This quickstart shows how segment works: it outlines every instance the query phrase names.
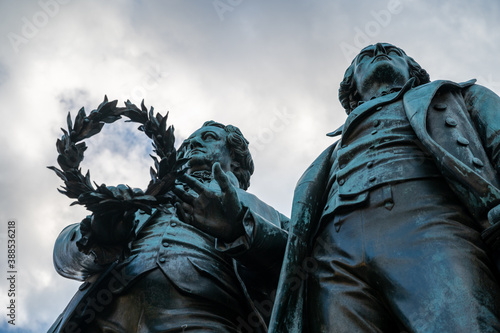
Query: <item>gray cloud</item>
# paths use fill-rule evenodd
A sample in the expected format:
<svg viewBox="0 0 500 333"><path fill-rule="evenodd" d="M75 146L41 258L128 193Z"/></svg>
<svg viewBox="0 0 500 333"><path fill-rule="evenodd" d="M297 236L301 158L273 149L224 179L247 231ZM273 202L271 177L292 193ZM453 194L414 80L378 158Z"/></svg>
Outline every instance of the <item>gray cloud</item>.
<svg viewBox="0 0 500 333"><path fill-rule="evenodd" d="M42 0L17 2L0 2L0 11L7 14L0 23L0 93L1 107L0 138L4 144L0 152L0 226L15 217L19 226L19 305L16 332L40 332L46 330L70 299L79 284L57 276L52 267L51 256L53 242L64 226L80 221L87 213L82 207L69 207L71 201L55 191L62 183L46 166L56 164L55 142L69 110L74 115L83 105L88 112L98 106L105 94L111 99L130 99L138 105L142 100L164 114L169 111L169 123L175 125L178 142L210 119L237 125L250 140L256 166L250 191L289 216L294 185L310 162L333 141L323 134L339 127L346 117L337 99L338 85L354 53L366 44L385 41L401 46L437 79L467 80L475 76L485 85L500 93L500 70L498 64L500 33L498 22L500 5L494 0L475 3L468 1L395 0L378 2L368 1L256 1L244 0L222 12L210 1L123 1L119 2ZM91 170L92 179L112 185L125 182L140 187L149 182L150 142L131 124L114 124L89 141L83 168ZM5 282L0 282L0 305L7 302ZM1 321L0 331L9 327Z"/></svg>

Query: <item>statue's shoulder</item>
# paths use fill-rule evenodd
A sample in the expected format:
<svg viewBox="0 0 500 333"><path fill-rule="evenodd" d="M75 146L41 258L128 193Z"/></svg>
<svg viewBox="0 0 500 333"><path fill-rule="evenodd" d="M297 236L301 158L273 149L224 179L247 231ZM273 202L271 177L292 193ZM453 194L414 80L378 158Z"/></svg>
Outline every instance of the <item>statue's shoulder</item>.
<svg viewBox="0 0 500 333"><path fill-rule="evenodd" d="M470 80L465 82L459 83L447 80L436 80L434 81L420 85L409 90L403 97L405 108L408 118L411 122L415 115L420 114L420 116L416 117L414 121L422 121L426 118L423 115L425 110L428 110L433 100L440 95L439 99L446 99L449 95L450 92L462 93L472 86L475 86L475 80Z"/></svg>
<svg viewBox="0 0 500 333"><path fill-rule="evenodd" d="M323 165L327 163L331 164L332 157L333 157L336 150L337 145L339 141L337 141L331 145L322 152L313 162L309 167L308 169L311 169L321 165Z"/></svg>
<svg viewBox="0 0 500 333"><path fill-rule="evenodd" d="M437 90L442 88L446 88L450 89L451 88L464 89L469 88L475 86L480 86L476 84L476 79L472 79L467 81L461 82L456 82L448 80L437 80L426 83L418 86L409 90L409 93L412 93L422 91Z"/></svg>
<svg viewBox="0 0 500 333"><path fill-rule="evenodd" d="M465 97L470 98L489 98L493 97L494 98L498 98L498 95L487 87L481 85L474 82L473 84L464 85L463 89L463 93ZM466 83L467 83L471 81L467 81Z"/></svg>
<svg viewBox="0 0 500 333"><path fill-rule="evenodd" d="M471 104L478 103L484 101L493 99L497 100L499 98L497 94L488 88L476 83L478 81L476 79L472 79L464 82L456 82L445 80L436 80L418 87L415 89L425 89L431 91L440 92L444 90L449 92L452 91L460 92L466 100L466 104Z"/></svg>
<svg viewBox="0 0 500 333"><path fill-rule="evenodd" d="M304 184L317 181L319 175L328 174L334 159L334 155L335 149L338 143L338 141L324 150L309 166L305 171L297 183L297 188Z"/></svg>

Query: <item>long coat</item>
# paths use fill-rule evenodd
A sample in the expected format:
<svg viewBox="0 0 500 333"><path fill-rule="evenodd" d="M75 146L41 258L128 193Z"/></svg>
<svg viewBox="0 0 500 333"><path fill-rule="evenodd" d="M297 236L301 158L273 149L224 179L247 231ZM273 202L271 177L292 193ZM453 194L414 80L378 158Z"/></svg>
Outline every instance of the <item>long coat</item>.
<svg viewBox="0 0 500 333"><path fill-rule="evenodd" d="M410 89L403 97L404 108L411 125L425 150L432 155L439 170L478 223L478 229L483 230L490 226L487 217L489 211L500 203L499 177L500 167L500 97L488 89L474 84L475 80L459 84L448 81L436 81ZM298 333L308 331L304 323L305 281L308 260L329 189L329 173L336 156L335 143L322 153L303 174L295 189L288 239L274 308L269 329L269 333ZM389 98L384 96L361 104L349 117L343 129L348 130L354 119L366 109Z"/></svg>

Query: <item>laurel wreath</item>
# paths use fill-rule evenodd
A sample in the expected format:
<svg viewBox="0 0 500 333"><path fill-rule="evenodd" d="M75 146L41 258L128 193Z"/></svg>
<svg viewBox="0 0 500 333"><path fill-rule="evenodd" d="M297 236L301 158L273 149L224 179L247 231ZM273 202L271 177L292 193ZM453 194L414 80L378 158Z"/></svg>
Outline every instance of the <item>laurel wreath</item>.
<svg viewBox="0 0 500 333"><path fill-rule="evenodd" d="M58 154L57 161L60 169L53 166L47 167L52 170L64 181L64 186L57 191L73 199L77 199L72 205L81 204L94 213L100 213L110 208L119 206L123 210L133 210L142 209L150 214L152 208L165 202L169 197L164 195L171 190L177 177L183 172L182 166L187 162L186 158L177 158L177 152L174 146L175 139L173 126L167 126L168 113L164 118L159 112L155 114L152 106L148 112L142 100L141 109L127 100L124 107L117 107L117 100L109 102L106 95L103 102L87 116L83 106L79 111L73 123L70 112L67 117L67 130L63 129L63 136L55 142ZM154 166L150 170L151 180L145 192L138 189L133 189L125 185L120 185L123 191L114 191L104 184L98 185L90 180L90 170L84 176L81 171L80 164L84 158L84 153L88 146L82 141L99 133L105 124L111 124L123 116L128 117L127 122L141 123L138 129L146 134L152 141L153 151L157 156L150 155L154 161Z"/></svg>

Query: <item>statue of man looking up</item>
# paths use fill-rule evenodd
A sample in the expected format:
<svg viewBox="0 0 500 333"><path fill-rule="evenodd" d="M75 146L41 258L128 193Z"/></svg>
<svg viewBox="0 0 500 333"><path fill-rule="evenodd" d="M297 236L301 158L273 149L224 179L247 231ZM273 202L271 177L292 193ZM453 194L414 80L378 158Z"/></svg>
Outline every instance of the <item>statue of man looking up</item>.
<svg viewBox="0 0 500 333"><path fill-rule="evenodd" d="M339 91L340 100L348 115L345 125L328 135L340 136L340 140L324 152L303 175L296 188L286 252L270 329L272 333L311 332L500 332L500 291L493 253L499 250L489 246L498 237L500 193L500 99L497 94L473 82L430 81L428 73L399 48L387 43L377 43L363 49L348 68ZM307 267L307 279L297 273L297 267Z"/></svg>

